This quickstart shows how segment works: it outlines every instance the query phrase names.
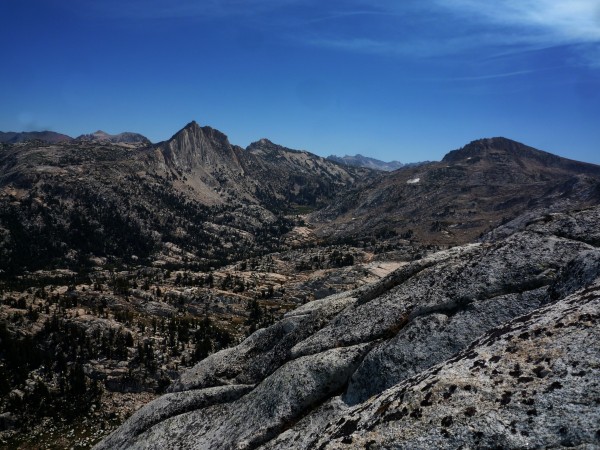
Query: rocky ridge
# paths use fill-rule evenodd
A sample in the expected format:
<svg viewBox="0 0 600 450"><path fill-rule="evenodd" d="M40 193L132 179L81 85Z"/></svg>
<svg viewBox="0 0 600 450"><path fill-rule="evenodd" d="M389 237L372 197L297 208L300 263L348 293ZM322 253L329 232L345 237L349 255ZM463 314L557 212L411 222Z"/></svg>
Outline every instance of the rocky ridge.
<svg viewBox="0 0 600 450"><path fill-rule="evenodd" d="M600 252L596 235L600 206L576 212L549 215L514 226L510 233L433 254L404 266L378 282L301 306L270 327L256 332L238 346L213 354L182 375L169 394L138 411L124 426L98 445L97 449L178 447L187 448L412 448L501 447L505 448L579 446L600 446L598 427L600 394L598 312L600 304Z"/></svg>

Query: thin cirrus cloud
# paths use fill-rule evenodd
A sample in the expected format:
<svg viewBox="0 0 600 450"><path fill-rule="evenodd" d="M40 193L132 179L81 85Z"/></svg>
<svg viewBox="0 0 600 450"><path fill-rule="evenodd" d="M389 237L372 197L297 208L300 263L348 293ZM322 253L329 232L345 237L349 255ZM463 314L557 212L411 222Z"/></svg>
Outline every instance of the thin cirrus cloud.
<svg viewBox="0 0 600 450"><path fill-rule="evenodd" d="M370 36L326 35L312 35L304 41L309 44L350 51L380 54L429 57L458 54L484 48L494 49L496 53L534 49L540 49L556 46L571 45L588 65L600 65L599 53L600 37L600 0L499 0L492 2L482 2L478 0L435 0L417 3L400 3L387 0L380 0L369 4L381 15L388 14L388 20L401 22L424 23L422 27L414 29L412 34L399 37L386 35L374 27ZM360 0L346 3L356 8L365 4ZM339 20L351 14L331 16L332 20ZM357 12L356 14L373 15L373 11Z"/></svg>
<svg viewBox="0 0 600 450"><path fill-rule="evenodd" d="M437 0L439 5L450 12L468 17L474 20L482 20L493 26L510 28L513 38L521 41L517 51L544 49L551 47L569 46L578 57L576 63L595 69L600 68L600 0L504 0L488 3L471 0ZM495 41L501 45L510 46L510 40L498 34Z"/></svg>
<svg viewBox="0 0 600 450"><path fill-rule="evenodd" d="M534 31L538 39L564 44L565 43L600 42L600 2L596 0L504 0L492 2L485 2L470 0L438 0L439 7L448 9L460 13L483 19L489 22L514 27L521 27L529 32Z"/></svg>
<svg viewBox="0 0 600 450"><path fill-rule="evenodd" d="M475 81L490 80L502 78L508 78L520 76L527 75L534 73L544 71L548 71L556 68L550 67L549 68L545 68L526 70L515 71L490 74L474 76L470 76L456 77L451 80L456 81Z"/></svg>
<svg viewBox="0 0 600 450"><path fill-rule="evenodd" d="M340 0L324 3L308 0L204 0L200 3L196 0L131 0L124 3L113 0L88 5L107 14L121 15L132 18L201 17L250 15L257 16L268 13L277 13L281 21L285 22L294 20L291 16L302 9L312 18L306 19L306 23L341 19L354 16L388 16L392 21L395 16L404 16L410 18L424 18L431 15L444 18L445 13L453 14L466 21L484 21L488 23L513 27L529 36L557 42L600 42L600 0L497 0L493 2L482 2L478 0L431 0L420 2L409 0L398 2L394 0ZM296 7L293 12L287 11L288 7Z"/></svg>

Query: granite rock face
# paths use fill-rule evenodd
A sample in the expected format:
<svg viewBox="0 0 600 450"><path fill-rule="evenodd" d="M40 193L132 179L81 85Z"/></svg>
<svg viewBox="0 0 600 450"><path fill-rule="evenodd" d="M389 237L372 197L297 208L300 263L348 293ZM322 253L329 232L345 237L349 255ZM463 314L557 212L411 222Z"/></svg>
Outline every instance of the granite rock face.
<svg viewBox="0 0 600 450"><path fill-rule="evenodd" d="M374 284L307 304L288 314L281 322L257 332L236 347L211 355L184 374L171 392L142 409L96 448L461 448L539 448L569 446L592 448L600 445L600 250L596 241L599 207L573 213L548 215L528 221L478 243L439 252L405 266Z"/></svg>
<svg viewBox="0 0 600 450"><path fill-rule="evenodd" d="M348 448L348 444L357 448L404 448L551 448L562 447L597 448L600 443L599 429L600 419L600 335L598 328L600 316L600 282L585 290L491 330L452 358L396 385L383 393L351 409L334 423L330 422L314 442L315 448Z"/></svg>

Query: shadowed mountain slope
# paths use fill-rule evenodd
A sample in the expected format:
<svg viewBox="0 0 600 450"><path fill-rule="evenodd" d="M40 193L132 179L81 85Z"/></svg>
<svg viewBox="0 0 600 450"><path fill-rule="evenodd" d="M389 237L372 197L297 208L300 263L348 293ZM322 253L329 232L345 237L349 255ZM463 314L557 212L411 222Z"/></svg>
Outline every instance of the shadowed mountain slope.
<svg viewBox="0 0 600 450"><path fill-rule="evenodd" d="M399 170L383 176L364 189L352 191L340 201L314 214L311 219L322 236L343 238L369 235L406 237L429 243L458 244L472 241L482 233L526 211L550 208L557 210L594 205L600 200L600 166L574 161L544 152L504 138L476 140L462 148L449 153L442 161Z"/></svg>

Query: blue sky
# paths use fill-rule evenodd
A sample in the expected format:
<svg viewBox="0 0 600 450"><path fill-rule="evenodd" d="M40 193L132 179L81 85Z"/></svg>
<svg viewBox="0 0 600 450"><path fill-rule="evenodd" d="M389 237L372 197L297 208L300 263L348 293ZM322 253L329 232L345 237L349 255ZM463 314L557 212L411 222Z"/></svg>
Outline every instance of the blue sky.
<svg viewBox="0 0 600 450"><path fill-rule="evenodd" d="M228 135L232 143L244 146L263 137L292 148L306 149L321 155L360 153L386 160L414 161L439 159L448 151L481 137L504 136L570 158L600 163L600 0L500 0L486 2L471 0L194 0L43 0L0 0L0 131L51 129L74 136L99 129L109 132L138 131L154 141L165 140L191 120L217 128Z"/></svg>

